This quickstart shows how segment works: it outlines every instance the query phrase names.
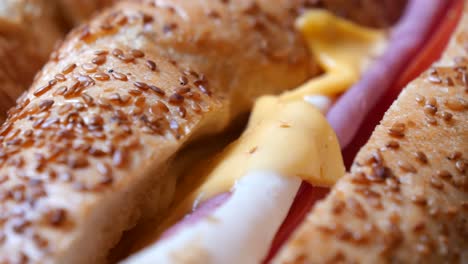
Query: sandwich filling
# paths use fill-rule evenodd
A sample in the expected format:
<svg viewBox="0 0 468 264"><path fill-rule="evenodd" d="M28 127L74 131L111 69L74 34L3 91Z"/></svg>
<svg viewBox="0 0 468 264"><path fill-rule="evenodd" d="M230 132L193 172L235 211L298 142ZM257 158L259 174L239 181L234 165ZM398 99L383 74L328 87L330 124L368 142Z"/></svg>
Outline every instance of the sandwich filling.
<svg viewBox="0 0 468 264"><path fill-rule="evenodd" d="M246 230L240 235L228 235L233 225L254 228L253 222L263 225L261 230L256 229L256 238L260 241L272 241L275 233L286 216L302 181L318 187L330 187L344 174L345 170L337 137L324 116L333 102L333 100L359 80L361 73L367 68L371 61L383 51L386 36L383 32L362 27L334 16L326 11L312 10L299 18L296 24L299 31L302 32L313 54L325 73L292 91L276 96L266 96L257 100L247 127L240 138L211 160L201 164L184 177L184 181L187 186L196 186L172 211L160 228L160 234L202 204L214 197L227 193L231 193L228 201L220 206L213 215L195 223L190 229L183 230L175 236L167 236L156 245L160 250L151 249L151 260L169 261L170 255L194 239L206 241L199 244L206 249L216 246L219 232L224 233L231 250L224 252L218 250L207 250L218 256L210 256L213 261L230 259L237 262L245 260L232 255L235 251L231 246L243 246L243 239L251 240L244 235L251 236L253 230ZM245 256L259 261L267 255L270 243L256 243ZM141 261L138 256L144 256L144 252L134 257L135 261ZM213 228L213 218L217 224ZM187 190L183 185L180 189Z"/></svg>

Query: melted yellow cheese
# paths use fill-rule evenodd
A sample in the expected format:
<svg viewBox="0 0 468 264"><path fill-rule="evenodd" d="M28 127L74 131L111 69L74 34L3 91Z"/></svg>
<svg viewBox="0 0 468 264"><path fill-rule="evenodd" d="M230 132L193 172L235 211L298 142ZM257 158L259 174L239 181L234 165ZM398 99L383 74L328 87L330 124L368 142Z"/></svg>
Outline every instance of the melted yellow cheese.
<svg viewBox="0 0 468 264"><path fill-rule="evenodd" d="M166 227L179 219L199 203L214 196L231 190L237 181L249 171L258 170L274 171L286 176L297 176L315 186L332 186L345 172L339 144L334 132L321 112L309 103L304 101L304 96L317 95L336 96L345 91L359 79L361 73L375 53L381 48L384 38L381 32L361 27L336 17L325 11L313 10L298 19L297 26L304 36L319 65L324 69L325 73L292 91L287 92L279 96L266 96L257 100L247 128L243 135L207 164L202 164L196 169L190 172L190 177L198 180L201 185L186 198L173 212L163 227Z"/></svg>
<svg viewBox="0 0 468 264"><path fill-rule="evenodd" d="M288 100L301 99L306 95L318 94L332 96L342 93L358 80L362 71L366 68L374 56L380 53L383 49L385 41L385 35L380 31L362 27L345 20L337 18L330 13L322 10L312 10L299 18L296 22L296 27L301 31L320 66L324 69L325 74L317 78L311 80L298 88L282 95L282 100Z"/></svg>

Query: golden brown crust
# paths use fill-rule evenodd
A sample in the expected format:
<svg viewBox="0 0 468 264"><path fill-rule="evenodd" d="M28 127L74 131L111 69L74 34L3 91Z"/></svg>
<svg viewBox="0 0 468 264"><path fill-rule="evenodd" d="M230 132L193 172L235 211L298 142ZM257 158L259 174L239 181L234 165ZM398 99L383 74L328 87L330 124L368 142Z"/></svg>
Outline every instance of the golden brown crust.
<svg viewBox="0 0 468 264"><path fill-rule="evenodd" d="M407 87L388 111L368 142L358 155L350 173L337 183L328 197L317 205L283 250L274 263L466 263L468 259L468 174L468 112L467 67L466 35L468 31L468 9L465 15L443 59Z"/></svg>
<svg viewBox="0 0 468 264"><path fill-rule="evenodd" d="M90 18L94 14L98 11L110 6L119 0L78 0L80 1L74 0L53 0L58 1L62 14L63 18L69 23L73 25L78 25L84 22Z"/></svg>
<svg viewBox="0 0 468 264"><path fill-rule="evenodd" d="M34 75L46 61L56 42L61 36L61 32L60 27L56 24L55 7L52 1L42 0L19 0L11 1L9 0L0 2L0 114L0 122L4 121L7 109L14 105L14 103L18 96L26 90L32 82Z"/></svg>
<svg viewBox="0 0 468 264"><path fill-rule="evenodd" d="M122 231L131 227L141 215L159 211L170 202L175 179L165 177L164 171L170 157L190 139L220 131L238 114L248 110L255 97L265 93L274 93L297 86L311 75L310 58L302 41L291 28L294 17L285 12L288 0L277 1L277 7L273 8L268 0L253 6L250 0L226 2L216 0L174 1L167 5L155 5L148 3L123 2L98 16L86 25L71 33L38 76L28 93L21 98L0 130L0 263L6 258L12 260L43 261L57 263L94 263L105 256L106 252L118 239ZM151 200L151 209L144 203Z"/></svg>

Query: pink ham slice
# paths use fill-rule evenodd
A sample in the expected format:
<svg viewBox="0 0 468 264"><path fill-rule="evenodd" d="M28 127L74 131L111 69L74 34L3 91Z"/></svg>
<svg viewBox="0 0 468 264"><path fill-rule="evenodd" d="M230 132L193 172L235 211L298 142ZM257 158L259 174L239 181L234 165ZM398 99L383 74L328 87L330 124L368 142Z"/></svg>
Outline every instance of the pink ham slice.
<svg viewBox="0 0 468 264"><path fill-rule="evenodd" d="M444 14L451 1L429 0L411 0L403 16L391 33L390 41L386 52L369 70L356 85L339 99L330 111L327 117L332 126L335 130L339 139L342 148L344 148L353 140L367 115L376 105L379 102L408 64L426 42L434 28Z"/></svg>

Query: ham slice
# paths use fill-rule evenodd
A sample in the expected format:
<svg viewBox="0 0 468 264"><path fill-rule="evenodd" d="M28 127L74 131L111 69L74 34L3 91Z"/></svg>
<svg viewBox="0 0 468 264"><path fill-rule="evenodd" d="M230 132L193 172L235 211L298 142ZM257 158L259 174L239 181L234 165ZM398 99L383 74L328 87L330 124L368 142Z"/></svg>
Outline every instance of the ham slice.
<svg viewBox="0 0 468 264"><path fill-rule="evenodd" d="M354 139L366 116L376 105L382 98L405 68L409 62L419 51L428 39L435 26L440 18L446 11L451 1L427 0L411 0L399 23L392 30L389 44L387 50L381 58L377 60L369 70L356 85L340 98L330 111L327 117L332 126L335 130L339 139L342 148L344 148Z"/></svg>

